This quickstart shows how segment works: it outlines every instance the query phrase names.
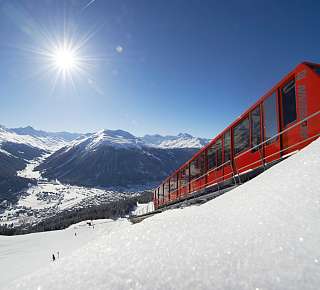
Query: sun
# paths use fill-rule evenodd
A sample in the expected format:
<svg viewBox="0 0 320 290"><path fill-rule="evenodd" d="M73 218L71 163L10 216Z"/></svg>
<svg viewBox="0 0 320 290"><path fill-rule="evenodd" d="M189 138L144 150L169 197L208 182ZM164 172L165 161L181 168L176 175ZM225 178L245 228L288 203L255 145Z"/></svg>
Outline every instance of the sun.
<svg viewBox="0 0 320 290"><path fill-rule="evenodd" d="M70 72L75 69L76 69L77 65L77 56L75 52L73 50L65 48L57 48L53 53L52 58L55 68L63 72Z"/></svg>

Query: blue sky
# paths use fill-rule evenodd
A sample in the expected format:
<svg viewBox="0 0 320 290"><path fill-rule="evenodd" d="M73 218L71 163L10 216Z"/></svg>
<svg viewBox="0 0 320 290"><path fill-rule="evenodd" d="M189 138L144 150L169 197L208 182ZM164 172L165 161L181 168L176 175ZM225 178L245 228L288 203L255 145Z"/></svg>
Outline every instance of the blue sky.
<svg viewBox="0 0 320 290"><path fill-rule="evenodd" d="M301 61L320 62L320 1L247 1L127 0L109 0L31 1L0 0L0 124L10 127L31 125L39 129L54 131L66 130L80 132L90 132L105 128L114 129L121 128L139 136L149 133L172 134L187 132L197 136L212 137L231 122ZM57 72L47 70L48 59L38 53L67 37L77 43L87 35L91 36L77 52L87 59L82 73L69 71L74 81L59 79L53 84Z"/></svg>

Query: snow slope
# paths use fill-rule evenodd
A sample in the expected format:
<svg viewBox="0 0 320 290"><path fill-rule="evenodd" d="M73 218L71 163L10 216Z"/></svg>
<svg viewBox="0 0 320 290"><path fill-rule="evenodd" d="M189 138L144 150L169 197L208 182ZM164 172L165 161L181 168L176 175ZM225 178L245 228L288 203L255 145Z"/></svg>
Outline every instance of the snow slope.
<svg viewBox="0 0 320 290"><path fill-rule="evenodd" d="M57 263L36 271L9 284L4 284L2 289L229 289L315 289L319 289L320 281L320 158L320 139L300 152L243 185L203 205L180 209L166 211L135 225L125 225L115 232L108 234L102 234ZM17 237L13 237L10 246L18 242ZM14 258L19 254L14 251L10 255ZM8 248L2 247L0 251L9 252ZM27 251L28 247L21 246L22 250ZM35 236L34 243L38 242ZM8 259L7 264L12 264Z"/></svg>
<svg viewBox="0 0 320 290"><path fill-rule="evenodd" d="M74 252L77 249L83 246L102 235L106 235L111 231L117 230L123 223L129 223L124 220L120 220L116 223L111 220L97 220L93 222L94 228L87 225L86 221L73 225L65 230L48 232L31 234L11 237L0 237L0 289L6 289L5 285L10 281L30 272L34 271L44 266L49 266L52 262L52 253L56 256L59 250L59 260L55 261L58 263Z"/></svg>

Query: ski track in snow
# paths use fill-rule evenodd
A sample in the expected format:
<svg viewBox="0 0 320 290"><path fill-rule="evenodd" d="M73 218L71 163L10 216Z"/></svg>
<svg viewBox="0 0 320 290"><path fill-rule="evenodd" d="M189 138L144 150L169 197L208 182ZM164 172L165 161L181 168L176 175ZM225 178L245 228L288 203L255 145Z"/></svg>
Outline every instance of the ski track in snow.
<svg viewBox="0 0 320 290"><path fill-rule="evenodd" d="M320 283L320 181L319 177L320 165L320 139L300 152L278 164L252 180L225 194L203 205L166 211L134 225L127 223L113 222L120 227L115 230L92 237L92 241L82 246L60 261L37 270L30 269L29 274L23 277L16 275L16 280L4 285L3 289L189 289L262 290L263 289L318 290ZM1 273L6 272L22 253L28 252L31 247L20 244L21 254L13 250L5 262L0 259ZM21 237L11 237L11 241L0 249L8 252L20 242ZM31 244L37 244L42 235L59 235L54 232L29 235ZM32 251L33 260L38 257L37 251ZM9 238L0 236L0 242Z"/></svg>

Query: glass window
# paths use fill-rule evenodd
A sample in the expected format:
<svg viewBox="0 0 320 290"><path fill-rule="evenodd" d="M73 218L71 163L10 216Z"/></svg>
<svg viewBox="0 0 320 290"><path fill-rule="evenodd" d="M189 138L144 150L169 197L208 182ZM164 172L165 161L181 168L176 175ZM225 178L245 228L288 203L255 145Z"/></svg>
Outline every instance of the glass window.
<svg viewBox="0 0 320 290"><path fill-rule="evenodd" d="M251 137L252 147L254 147L261 143L261 139L260 114L260 107L256 107L251 113Z"/></svg>
<svg viewBox="0 0 320 290"><path fill-rule="evenodd" d="M245 150L249 149L249 141L250 136L249 127L249 119L248 117L243 120L236 126L234 128L234 146L235 154L237 154Z"/></svg>
<svg viewBox="0 0 320 290"><path fill-rule="evenodd" d="M284 126L286 126L291 123L297 119L296 106L295 84L295 83L294 79L292 80L286 84L282 89L282 104L283 120Z"/></svg>
<svg viewBox="0 0 320 290"><path fill-rule="evenodd" d="M169 181L166 181L164 185L164 195L166 198L169 194Z"/></svg>
<svg viewBox="0 0 320 290"><path fill-rule="evenodd" d="M201 175L199 174L201 173L199 164L198 159L196 159L190 163L190 173L191 179L193 179Z"/></svg>
<svg viewBox="0 0 320 290"><path fill-rule="evenodd" d="M161 186L159 188L159 198L162 198L162 200L164 196L163 189L163 184L161 184Z"/></svg>
<svg viewBox="0 0 320 290"><path fill-rule="evenodd" d="M216 146L217 162L217 166L220 166L222 163L222 140L221 138L216 142Z"/></svg>
<svg viewBox="0 0 320 290"><path fill-rule="evenodd" d="M224 162L226 162L230 160L231 158L231 138L230 131L229 131L225 133L224 138Z"/></svg>
<svg viewBox="0 0 320 290"><path fill-rule="evenodd" d="M320 75L320 67L315 67L313 68L315 72L319 75Z"/></svg>
<svg viewBox="0 0 320 290"><path fill-rule="evenodd" d="M278 132L277 116L276 103L276 93L274 92L271 96L267 98L264 102L263 109L264 107L264 120L265 136L265 140L267 140L272 137L276 135ZM276 137L272 139L270 139L267 143L268 145L277 139L277 137Z"/></svg>
<svg viewBox="0 0 320 290"><path fill-rule="evenodd" d="M216 167L216 153L215 146L214 144L210 146L207 150L208 167L208 171L209 170Z"/></svg>
<svg viewBox="0 0 320 290"><path fill-rule="evenodd" d="M190 164L190 171L191 179L195 179L195 178L199 177L204 174L205 170L205 162L204 155L205 154L201 153L198 158L197 158L193 161Z"/></svg>
<svg viewBox="0 0 320 290"><path fill-rule="evenodd" d="M320 66L310 65L308 66L311 67L319 76L320 74Z"/></svg>
<svg viewBox="0 0 320 290"><path fill-rule="evenodd" d="M172 192L176 190L177 188L177 175L174 175L174 176L170 178L170 192Z"/></svg>
<svg viewBox="0 0 320 290"><path fill-rule="evenodd" d="M181 170L180 172L179 181L179 188L181 188L187 185L189 180L188 181L189 175L189 169L187 166L186 168Z"/></svg>

